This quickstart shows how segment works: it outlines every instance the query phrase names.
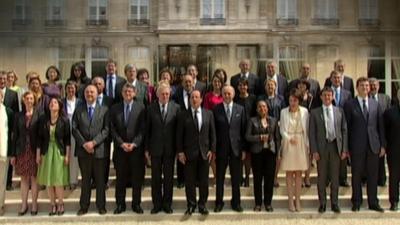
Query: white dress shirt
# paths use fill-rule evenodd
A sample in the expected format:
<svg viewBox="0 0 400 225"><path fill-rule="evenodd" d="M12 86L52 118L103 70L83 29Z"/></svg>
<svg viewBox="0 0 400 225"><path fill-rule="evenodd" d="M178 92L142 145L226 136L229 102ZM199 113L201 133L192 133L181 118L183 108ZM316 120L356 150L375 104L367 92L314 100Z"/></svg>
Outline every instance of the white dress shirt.
<svg viewBox="0 0 400 225"><path fill-rule="evenodd" d="M185 90L183 90L183 98L186 110L187 109L189 108L189 100L190 96L189 93ZM186 96L188 96L189 94L189 97Z"/></svg>
<svg viewBox="0 0 400 225"><path fill-rule="evenodd" d="M200 106L197 110L197 115L199 130L200 132L202 125L202 110ZM194 108L191 108L191 110L193 118L194 118L195 110Z"/></svg>
<svg viewBox="0 0 400 225"><path fill-rule="evenodd" d="M328 139L328 132L329 128L331 128L335 137L336 137L334 125L334 118L333 107L331 103L329 106L327 106L323 104L322 106L323 110L324 119L325 125L326 135L326 139ZM331 126L333 127L328 127L331 125L327 123L329 119L327 116L327 114L326 112L328 108L329 116L333 124Z"/></svg>
<svg viewBox="0 0 400 225"><path fill-rule="evenodd" d="M363 110L363 98L359 97L361 96L357 96L357 97L361 110ZM368 98L369 97L365 97L364 100L365 98L365 103L367 107L368 112L369 111Z"/></svg>

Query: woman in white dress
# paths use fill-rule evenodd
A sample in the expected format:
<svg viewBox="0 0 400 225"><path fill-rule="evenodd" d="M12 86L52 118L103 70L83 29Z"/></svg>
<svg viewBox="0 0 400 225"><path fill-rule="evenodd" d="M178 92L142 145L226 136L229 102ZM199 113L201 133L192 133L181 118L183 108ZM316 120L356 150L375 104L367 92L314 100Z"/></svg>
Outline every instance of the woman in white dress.
<svg viewBox="0 0 400 225"><path fill-rule="evenodd" d="M285 108L281 111L280 122L280 132L282 137L281 150L281 162L280 166L281 170L286 171L286 180L288 195L288 201L289 211L301 211L300 199L302 180L302 172L307 170L309 165L309 156L308 121L308 110L305 108L300 106L299 103L302 97L301 92L296 89L291 91L289 99L289 107ZM295 195L295 202L293 198Z"/></svg>

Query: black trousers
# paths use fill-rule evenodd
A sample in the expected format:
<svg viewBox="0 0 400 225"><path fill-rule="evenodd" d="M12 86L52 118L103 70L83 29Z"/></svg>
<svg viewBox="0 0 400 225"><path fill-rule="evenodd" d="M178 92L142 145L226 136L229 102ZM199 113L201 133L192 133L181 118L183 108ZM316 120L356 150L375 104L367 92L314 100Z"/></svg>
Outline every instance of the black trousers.
<svg viewBox="0 0 400 225"><path fill-rule="evenodd" d="M230 174L231 178L232 194L231 205L234 207L240 205L240 183L242 178L241 171L241 158L235 156L231 154L231 156L223 157L217 157L216 160L216 204L223 204L224 188L225 177L227 166L229 165Z"/></svg>
<svg viewBox="0 0 400 225"><path fill-rule="evenodd" d="M165 156L160 157L151 157L151 164L152 166L151 171L152 177L151 181L152 195L152 201L155 208L167 207L171 207L172 203L173 191L173 181L174 165L175 157Z"/></svg>
<svg viewBox="0 0 400 225"><path fill-rule="evenodd" d="M381 157L380 156L379 162L379 166L378 179L378 183L379 185L383 185L385 184L387 179L386 175L385 162L385 156Z"/></svg>
<svg viewBox="0 0 400 225"><path fill-rule="evenodd" d="M264 191L264 206L270 206L272 201L274 180L276 163L276 154L267 149L263 149L260 153L251 153L251 162L253 174L254 191L255 203L256 206L261 206L263 198L263 189ZM264 182L264 188L263 185L263 180Z"/></svg>
<svg viewBox="0 0 400 225"><path fill-rule="evenodd" d="M177 158L176 162L177 174L177 183L180 184L184 184L185 178L184 170L184 166Z"/></svg>
<svg viewBox="0 0 400 225"><path fill-rule="evenodd" d="M11 187L12 185L13 168L13 167L10 162L9 164L7 176L7 181L6 185L7 187Z"/></svg>
<svg viewBox="0 0 400 225"><path fill-rule="evenodd" d="M78 157L78 161L81 172L82 180L80 201L80 205L81 209L88 209L90 204L91 190L91 184L92 176L93 174L96 186L96 205L97 209L105 209L106 200L104 176L105 160L104 158L100 159L95 158L92 156L87 157Z"/></svg>
<svg viewBox="0 0 400 225"><path fill-rule="evenodd" d="M351 154L352 183L352 201L353 205L360 206L362 203L362 179L364 175L366 175L367 181L368 206L374 206L380 203L377 197L377 187L378 175L379 159L379 155L374 153L368 148L362 152L355 154Z"/></svg>
<svg viewBox="0 0 400 225"><path fill-rule="evenodd" d="M196 183L198 180L199 188L199 199L198 204L199 208L205 207L208 198L209 178L209 163L206 159L205 161L199 154L198 159L192 160L187 160L184 168L185 180L185 189L187 201L187 207L196 207Z"/></svg>
<svg viewBox="0 0 400 225"><path fill-rule="evenodd" d="M145 171L145 165L143 151L135 149L131 152L127 153L121 149L116 149L115 159L116 179L116 185L115 196L117 205L121 205L125 207L127 202L125 201L126 195L126 190L127 184L129 181L132 185L132 205L141 205L141 195L142 187L144 179Z"/></svg>
<svg viewBox="0 0 400 225"><path fill-rule="evenodd" d="M341 183L341 184L346 182L348 177L347 174L348 159L343 159L345 160L340 160L339 178L339 183Z"/></svg>
<svg viewBox="0 0 400 225"><path fill-rule="evenodd" d="M389 200L391 204L400 202L399 201L399 192L400 172L400 155L388 155L387 158L389 173Z"/></svg>

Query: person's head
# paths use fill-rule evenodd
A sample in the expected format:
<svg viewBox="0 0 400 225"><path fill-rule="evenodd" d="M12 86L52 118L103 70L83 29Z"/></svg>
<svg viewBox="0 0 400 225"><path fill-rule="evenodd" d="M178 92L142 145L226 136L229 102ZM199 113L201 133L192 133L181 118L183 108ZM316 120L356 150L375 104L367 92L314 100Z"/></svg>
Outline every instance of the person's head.
<svg viewBox="0 0 400 225"><path fill-rule="evenodd" d="M268 97L269 96L274 96L276 92L276 81L272 79L266 79L264 83L265 85L264 84L265 91Z"/></svg>
<svg viewBox="0 0 400 225"><path fill-rule="evenodd" d="M173 83L174 79L172 72L168 68L164 68L164 69L160 71L160 75L159 77L160 81L166 81L171 85Z"/></svg>
<svg viewBox="0 0 400 225"><path fill-rule="evenodd" d="M163 104L167 104L168 103L170 99L171 89L168 81L160 81L157 88L157 94L156 92L158 99L159 103Z"/></svg>
<svg viewBox="0 0 400 225"><path fill-rule="evenodd" d="M300 79L298 83L297 82L297 87L295 87L301 91L301 92L306 93L310 90L310 82L308 82L308 81L304 79Z"/></svg>
<svg viewBox="0 0 400 225"><path fill-rule="evenodd" d="M225 86L224 86L222 90L223 101L227 104L230 104L233 100L235 95L235 91L233 87L229 85Z"/></svg>
<svg viewBox="0 0 400 225"><path fill-rule="evenodd" d="M225 70L221 68L219 68L215 70L213 76L216 76L220 77L221 80L223 85L226 83L227 79L227 74Z"/></svg>
<svg viewBox="0 0 400 225"><path fill-rule="evenodd" d="M363 98L367 97L370 89L370 87L369 83L368 78L364 77L361 77L357 79L356 84L357 91L359 96Z"/></svg>
<svg viewBox="0 0 400 225"><path fill-rule="evenodd" d="M251 67L250 60L248 59L242 59L239 64L239 66L241 73L244 73L242 74L249 72Z"/></svg>
<svg viewBox="0 0 400 225"><path fill-rule="evenodd" d="M15 71L11 70L12 71L8 71L7 74L7 86L9 87L13 87L15 86L18 79L18 77Z"/></svg>
<svg viewBox="0 0 400 225"><path fill-rule="evenodd" d="M202 100L201 94L199 90L194 90L191 92L190 99L190 104L192 108L197 109L201 106Z"/></svg>
<svg viewBox="0 0 400 225"><path fill-rule="evenodd" d="M85 89L84 94L86 102L90 105L94 104L96 102L98 95L98 90L96 86L92 84L89 84Z"/></svg>
<svg viewBox="0 0 400 225"><path fill-rule="evenodd" d="M194 81L195 80L197 79L198 72L197 67L193 64L192 64L188 66L187 69L187 74L191 75Z"/></svg>
<svg viewBox="0 0 400 225"><path fill-rule="evenodd" d="M99 93L103 93L105 88L105 84L104 79L98 76L94 78L93 78L91 82L91 84L95 86L97 88L98 92Z"/></svg>
<svg viewBox="0 0 400 225"><path fill-rule="evenodd" d="M212 78L212 87L213 91L217 91L217 90L221 91L223 86L223 80L221 79L222 78L216 75L215 74Z"/></svg>
<svg viewBox="0 0 400 225"><path fill-rule="evenodd" d="M29 91L25 92L22 96L22 101L24 105L26 110L30 110L33 109L36 104L36 99L35 95L32 91Z"/></svg>
<svg viewBox="0 0 400 225"><path fill-rule="evenodd" d="M50 66L46 71L45 76L48 81L53 82L57 81L59 80L61 75L60 72L57 67L53 66Z"/></svg>
<svg viewBox="0 0 400 225"><path fill-rule="evenodd" d="M146 68L142 68L138 70L137 75L138 80L145 83L145 84L150 85L150 79L149 72Z"/></svg>
<svg viewBox="0 0 400 225"><path fill-rule="evenodd" d="M290 109L295 110L297 110L301 101L303 97L303 95L301 91L296 88L297 89L293 89L290 91L289 100L289 105Z"/></svg>
<svg viewBox="0 0 400 225"><path fill-rule="evenodd" d="M376 95L379 91L380 86L379 81L375 78L371 77L373 78L369 78L370 90L370 95Z"/></svg>
<svg viewBox="0 0 400 225"><path fill-rule="evenodd" d="M248 94L248 80L244 78L240 78L238 84L238 89L240 94Z"/></svg>
<svg viewBox="0 0 400 225"><path fill-rule="evenodd" d="M135 65L131 64L127 64L124 68L124 73L128 81L129 82L133 82L137 77L137 69Z"/></svg>
<svg viewBox="0 0 400 225"><path fill-rule="evenodd" d="M266 71L268 76L273 76L276 72L277 66L276 62L272 61L270 61L266 63Z"/></svg>
<svg viewBox="0 0 400 225"><path fill-rule="evenodd" d="M136 89L133 85L129 83L125 83L122 89L122 96L125 103L129 103L133 100L136 95Z"/></svg>
<svg viewBox="0 0 400 225"><path fill-rule="evenodd" d="M185 76L184 74L182 81L182 85L185 91L190 93L193 89L194 85L194 81L192 76L190 74L186 74Z"/></svg>
<svg viewBox="0 0 400 225"><path fill-rule="evenodd" d="M31 77L28 83L28 88L33 92L37 94L37 93L41 93L42 91L42 85L41 81L39 77L33 76L35 77Z"/></svg>
<svg viewBox="0 0 400 225"><path fill-rule="evenodd" d="M7 83L7 75L6 71L0 71L0 89L2 89L6 87Z"/></svg>
<svg viewBox="0 0 400 225"><path fill-rule="evenodd" d="M65 91L66 95L68 98L72 98L75 97L77 91L78 85L77 87L77 82L73 80L68 80L66 84L65 85Z"/></svg>
<svg viewBox="0 0 400 225"><path fill-rule="evenodd" d="M333 86L336 88L340 87L341 85L341 76L339 72L335 70L333 70L330 75L330 77L332 85Z"/></svg>
<svg viewBox="0 0 400 225"><path fill-rule="evenodd" d="M300 68L300 77L306 78L309 77L311 70L310 65L309 63L305 63L302 66L301 70Z"/></svg>
<svg viewBox="0 0 400 225"><path fill-rule="evenodd" d="M114 59L109 59L106 64L106 71L108 75L111 75L116 74L117 70L117 65L116 61L112 60Z"/></svg>
<svg viewBox="0 0 400 225"><path fill-rule="evenodd" d="M77 62L71 66L70 74L70 78L68 78L75 81L82 80L84 78L88 77L87 76L84 64L81 62Z"/></svg>
<svg viewBox="0 0 400 225"><path fill-rule="evenodd" d="M320 97L322 101L322 102L325 106L329 106L331 105L334 98L334 92L332 88L330 87L324 87L321 91Z"/></svg>
<svg viewBox="0 0 400 225"><path fill-rule="evenodd" d="M338 71L341 75L344 73L345 65L344 61L340 59L339 59L335 61L334 64L334 70Z"/></svg>
<svg viewBox="0 0 400 225"><path fill-rule="evenodd" d="M261 100L257 101L257 113L259 117L263 118L267 117L268 113L268 108L267 104L264 100Z"/></svg>
<svg viewBox="0 0 400 225"><path fill-rule="evenodd" d="M64 116L63 115L63 104L61 100L55 97L52 97L49 102L49 103L48 107L51 114L56 114L60 117Z"/></svg>
<svg viewBox="0 0 400 225"><path fill-rule="evenodd" d="M40 77L39 74L33 71L31 71L27 73L25 77L26 79L26 83L29 83L29 80L34 77Z"/></svg>

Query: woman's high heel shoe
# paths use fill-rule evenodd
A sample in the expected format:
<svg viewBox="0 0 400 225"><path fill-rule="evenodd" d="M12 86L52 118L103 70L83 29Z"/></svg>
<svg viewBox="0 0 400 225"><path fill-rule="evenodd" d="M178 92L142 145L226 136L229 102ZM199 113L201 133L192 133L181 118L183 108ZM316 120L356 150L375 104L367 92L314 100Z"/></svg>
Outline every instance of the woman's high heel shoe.
<svg viewBox="0 0 400 225"><path fill-rule="evenodd" d="M60 216L64 214L64 204L59 204L58 206L58 210L57 215Z"/></svg>
<svg viewBox="0 0 400 225"><path fill-rule="evenodd" d="M51 210L49 213L49 216L53 216L57 214L57 206L56 205L52 205Z"/></svg>
<svg viewBox="0 0 400 225"><path fill-rule="evenodd" d="M28 209L28 207L25 207L27 208L23 211L18 212L18 216L23 216L27 213Z"/></svg>

